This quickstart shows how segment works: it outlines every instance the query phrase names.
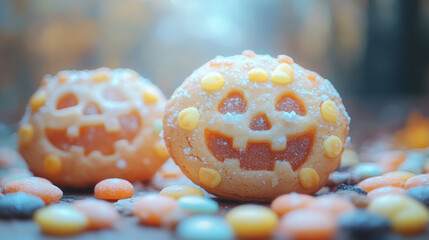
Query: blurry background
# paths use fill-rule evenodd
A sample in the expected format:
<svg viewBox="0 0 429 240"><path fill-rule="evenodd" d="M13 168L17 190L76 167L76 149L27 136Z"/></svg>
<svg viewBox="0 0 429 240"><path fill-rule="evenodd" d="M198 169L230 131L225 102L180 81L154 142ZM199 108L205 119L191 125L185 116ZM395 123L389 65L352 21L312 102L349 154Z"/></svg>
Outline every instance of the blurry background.
<svg viewBox="0 0 429 240"><path fill-rule="evenodd" d="M428 102L426 96L429 92L429 1L420 0L356 0L352 1L334 0L266 0L262 1L238 0L106 0L100 1L70 0L0 0L0 120L4 131L13 131L24 110L25 105L45 74L55 74L62 69L90 69L106 66L112 68L124 67L133 69L155 82L168 97L193 70L217 55L230 55L239 54L246 49L251 49L260 54L286 54L292 56L298 64L315 71L331 80L342 96L358 132L361 126L368 127L374 120L392 122L403 121L410 110L422 106L422 112L429 112ZM368 121L367 125L360 124L364 120Z"/></svg>

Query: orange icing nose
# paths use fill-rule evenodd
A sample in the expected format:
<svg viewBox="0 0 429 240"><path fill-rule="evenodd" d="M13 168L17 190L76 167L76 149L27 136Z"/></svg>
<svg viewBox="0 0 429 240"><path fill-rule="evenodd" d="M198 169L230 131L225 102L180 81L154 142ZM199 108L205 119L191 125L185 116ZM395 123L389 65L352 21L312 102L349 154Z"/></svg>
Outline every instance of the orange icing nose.
<svg viewBox="0 0 429 240"><path fill-rule="evenodd" d="M253 118L250 124L249 128L254 131L263 131L270 130L271 128L271 124L268 118L265 113L261 113L254 117Z"/></svg>

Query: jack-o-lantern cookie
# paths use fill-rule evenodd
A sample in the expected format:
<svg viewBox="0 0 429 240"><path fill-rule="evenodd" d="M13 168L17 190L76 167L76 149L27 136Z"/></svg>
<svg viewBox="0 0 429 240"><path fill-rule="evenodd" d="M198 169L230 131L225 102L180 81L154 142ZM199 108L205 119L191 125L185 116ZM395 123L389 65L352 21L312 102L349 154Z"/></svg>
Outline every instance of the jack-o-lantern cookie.
<svg viewBox="0 0 429 240"><path fill-rule="evenodd" d="M130 181L149 180L160 166L168 159L168 152L159 134L162 128L162 116L165 103L165 98L162 93L155 85L132 70L101 68L93 71L61 71L55 76L46 76L41 85L31 98L27 109L18 129L19 150L28 164L30 169L35 175L47 178L57 185L75 187L84 187L91 186L104 179L114 177L126 179Z"/></svg>
<svg viewBox="0 0 429 240"><path fill-rule="evenodd" d="M245 51L242 55L215 58L192 73L174 93L167 103L163 123L164 138L171 156L187 176L210 193L226 199L268 201L282 194L291 192L314 193L327 182L329 174L339 167L341 154L348 139L349 117L338 93L327 79L294 63L290 57L281 55L276 58L266 55L257 55L250 51Z"/></svg>

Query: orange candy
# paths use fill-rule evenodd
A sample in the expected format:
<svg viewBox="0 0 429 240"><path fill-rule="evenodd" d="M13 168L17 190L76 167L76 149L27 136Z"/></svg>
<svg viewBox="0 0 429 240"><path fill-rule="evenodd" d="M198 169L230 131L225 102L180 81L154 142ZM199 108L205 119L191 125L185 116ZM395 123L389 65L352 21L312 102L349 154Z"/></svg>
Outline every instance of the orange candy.
<svg viewBox="0 0 429 240"><path fill-rule="evenodd" d="M148 195L150 196L145 196L136 201L134 206L133 213L135 216L139 218L140 222L147 225L156 226L160 226L168 221L169 216L173 214L178 207L176 200L170 197L158 195Z"/></svg>
<svg viewBox="0 0 429 240"><path fill-rule="evenodd" d="M415 176L415 174L411 172L405 171L392 171L394 172L389 172L382 175L382 176L389 177L397 177L401 179L404 183L410 178L414 176Z"/></svg>
<svg viewBox="0 0 429 240"><path fill-rule="evenodd" d="M109 200L116 200L120 199L131 198L132 197L134 192L133 185L128 181L123 179L115 178L109 178L111 179L106 179L96 184L94 191L96 198L100 199Z"/></svg>
<svg viewBox="0 0 429 240"><path fill-rule="evenodd" d="M7 193L22 192L36 196L40 198L47 204L56 202L62 198L63 192L59 188L52 184L47 180L43 178L35 177L30 177L28 178L24 178L10 181L5 184L3 192L7 194Z"/></svg>
<svg viewBox="0 0 429 240"><path fill-rule="evenodd" d="M343 198L332 195L327 195L319 197L315 199L317 200L309 204L308 209L314 210L318 210L327 212L333 216L333 217L337 218L344 214L354 210L355 208L353 204Z"/></svg>
<svg viewBox="0 0 429 240"><path fill-rule="evenodd" d="M332 239L336 232L337 226L335 217L328 213L328 212L311 209L300 209L291 212L285 215L281 220L279 225L279 229L278 233L283 237L288 237L297 240L307 240L314 239L323 240Z"/></svg>
<svg viewBox="0 0 429 240"><path fill-rule="evenodd" d="M73 203L73 206L82 212L88 217L89 221L88 228L94 230L101 229L110 228L119 220L120 216L119 214L113 206L113 205L107 202L101 200L91 199L86 199L84 200L79 200Z"/></svg>
<svg viewBox="0 0 429 240"><path fill-rule="evenodd" d="M366 179L358 184L358 186L368 192L368 193L375 189L388 186L395 187L404 188L405 184L405 183L401 178L397 177L377 176L378 177L373 177Z"/></svg>
<svg viewBox="0 0 429 240"><path fill-rule="evenodd" d="M423 174L412 177L407 180L405 184L405 188L408 189L413 188L411 187L424 186L429 186L429 173L427 174Z"/></svg>
<svg viewBox="0 0 429 240"><path fill-rule="evenodd" d="M276 212L279 216L282 216L287 213L293 210L305 208L316 200L315 198L309 195L293 193L289 193L291 194L285 194L278 197L271 203L271 209Z"/></svg>
<svg viewBox="0 0 429 240"><path fill-rule="evenodd" d="M402 152L396 151L390 151L386 152L380 153L376 160L377 164L382 168L383 172L387 172L396 171L399 167L405 160L406 159L406 155Z"/></svg>
<svg viewBox="0 0 429 240"><path fill-rule="evenodd" d="M378 188L368 193L367 197L370 199L373 199L381 196L388 195L401 195L405 196L406 194L406 190L402 188L394 187L380 187L382 188Z"/></svg>

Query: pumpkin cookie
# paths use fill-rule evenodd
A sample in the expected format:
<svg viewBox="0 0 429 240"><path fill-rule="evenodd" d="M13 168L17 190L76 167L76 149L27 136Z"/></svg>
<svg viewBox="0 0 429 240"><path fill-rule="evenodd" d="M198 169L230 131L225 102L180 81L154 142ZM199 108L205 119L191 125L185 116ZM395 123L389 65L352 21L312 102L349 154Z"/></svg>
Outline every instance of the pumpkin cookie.
<svg viewBox="0 0 429 240"><path fill-rule="evenodd" d="M162 140L159 136L162 126L162 114L165 104L165 98L160 90L148 80L144 79L134 71L127 69L115 69L101 68L93 71L61 71L55 76L46 76L40 87L31 98L27 109L18 129L19 151L27 162L31 170L35 175L47 178L57 185L76 187L89 187L106 178L116 177L133 181L150 179L156 171L168 158L168 153Z"/></svg>
<svg viewBox="0 0 429 240"><path fill-rule="evenodd" d="M269 201L282 194L291 192L306 193L314 193L327 182L329 174L339 167L341 154L347 141L350 119L339 95L330 82L321 76L298 65L290 57L283 55L273 58L268 55L257 55L250 51L245 51L242 55L215 58L192 73L174 93L167 103L163 126L165 142L171 156L182 170L189 178L208 192L227 199L250 201Z"/></svg>

